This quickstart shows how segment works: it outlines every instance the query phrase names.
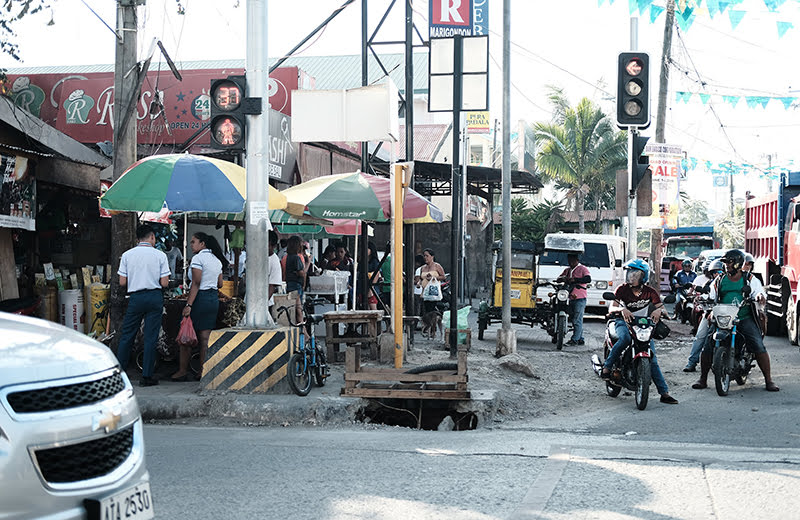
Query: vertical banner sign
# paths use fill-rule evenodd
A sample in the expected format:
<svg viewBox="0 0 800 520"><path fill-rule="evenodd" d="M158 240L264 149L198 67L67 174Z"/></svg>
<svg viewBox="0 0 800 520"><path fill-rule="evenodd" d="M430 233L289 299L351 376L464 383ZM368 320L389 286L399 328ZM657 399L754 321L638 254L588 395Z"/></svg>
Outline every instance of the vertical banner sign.
<svg viewBox="0 0 800 520"><path fill-rule="evenodd" d="M681 146L659 143L648 143L645 148L645 153L650 159L649 163L652 171L652 182L653 212L650 217L640 217L637 221L637 227L641 229L666 228L671 229L677 228L678 222L679 200L679 192L678 179L680 174L682 155Z"/></svg>
<svg viewBox="0 0 800 520"><path fill-rule="evenodd" d="M468 134L490 134L490 115L489 111L475 111L466 113L466 126Z"/></svg>
<svg viewBox="0 0 800 520"><path fill-rule="evenodd" d="M429 0L429 37L434 38L451 37L455 35L472 36L489 35L488 0Z"/></svg>
<svg viewBox="0 0 800 520"><path fill-rule="evenodd" d="M18 156L13 157L0 154L0 175L2 175L2 184L0 188L0 227L13 228L19 228L31 231L35 231L36 191L36 185L32 171L29 166L27 158Z"/></svg>

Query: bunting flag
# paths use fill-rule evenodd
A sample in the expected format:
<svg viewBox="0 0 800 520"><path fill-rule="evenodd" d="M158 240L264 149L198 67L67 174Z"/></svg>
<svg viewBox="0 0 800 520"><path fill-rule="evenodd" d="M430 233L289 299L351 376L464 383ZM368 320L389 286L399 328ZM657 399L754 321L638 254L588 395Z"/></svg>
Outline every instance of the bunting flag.
<svg viewBox="0 0 800 520"><path fill-rule="evenodd" d="M729 11L729 16L732 29L735 30L745 15L745 11L732 10Z"/></svg>
<svg viewBox="0 0 800 520"><path fill-rule="evenodd" d="M638 0L629 0L629 13L630 15L634 15L638 10L639 9L639 5Z"/></svg>
<svg viewBox="0 0 800 520"><path fill-rule="evenodd" d="M706 0L706 4L709 15L712 19L720 12L719 4L718 0Z"/></svg>
<svg viewBox="0 0 800 520"><path fill-rule="evenodd" d="M789 29L793 28L793 24L790 22L781 21L777 21L778 39L782 38Z"/></svg>
<svg viewBox="0 0 800 520"><path fill-rule="evenodd" d="M650 19L651 23L654 23L661 13L663 13L665 9L662 7L654 5L651 5L650 10Z"/></svg>
<svg viewBox="0 0 800 520"><path fill-rule="evenodd" d="M790 109L800 98L792 96L778 97L780 96L744 96L747 106L752 109L759 107L766 108L772 100L780 103L786 111ZM720 96L703 93L696 93L703 105L706 105L714 97L718 97L725 103L735 108L740 100L743 96L722 95ZM676 91L676 102L682 102L687 103L691 100L695 93L682 91Z"/></svg>
<svg viewBox="0 0 800 520"><path fill-rule="evenodd" d="M686 7L682 13L677 15L676 18L678 24L680 28L683 32L687 32L691 26L695 18L692 16L694 9L690 7Z"/></svg>
<svg viewBox="0 0 800 520"><path fill-rule="evenodd" d="M638 0L638 10L640 14L644 14L647 9L651 7L653 0Z"/></svg>

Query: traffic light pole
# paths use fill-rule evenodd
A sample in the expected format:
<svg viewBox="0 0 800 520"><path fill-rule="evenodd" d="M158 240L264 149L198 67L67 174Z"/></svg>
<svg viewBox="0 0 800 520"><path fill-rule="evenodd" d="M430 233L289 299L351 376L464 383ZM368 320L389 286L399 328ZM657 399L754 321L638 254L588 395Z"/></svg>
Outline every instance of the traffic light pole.
<svg viewBox="0 0 800 520"><path fill-rule="evenodd" d="M246 69L247 97L262 99L262 113L258 115L247 115L246 150L246 246L248 253L246 260L247 282L246 301L246 325L251 328L263 328L273 326L273 321L269 313L268 304L269 257L268 250L269 207L268 202L269 142L268 77L269 71L268 54L267 21L268 17L267 0L247 0L247 30Z"/></svg>
<svg viewBox="0 0 800 520"><path fill-rule="evenodd" d="M631 260L636 259L638 247L637 242L637 225L636 221L637 213L637 191L633 184L636 158L634 152L634 141L637 133L637 129L633 127L628 127L628 185L629 190L628 205L628 235L627 260ZM638 46L638 17L630 16L630 43L631 51L636 51Z"/></svg>

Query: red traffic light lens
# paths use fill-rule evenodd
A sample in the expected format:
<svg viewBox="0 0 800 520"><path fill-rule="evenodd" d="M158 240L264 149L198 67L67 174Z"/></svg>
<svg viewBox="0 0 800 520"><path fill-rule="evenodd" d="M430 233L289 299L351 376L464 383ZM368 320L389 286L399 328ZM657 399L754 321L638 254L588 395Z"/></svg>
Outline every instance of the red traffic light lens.
<svg viewBox="0 0 800 520"><path fill-rule="evenodd" d="M643 62L638 58L633 58L625 65L625 69L628 75L633 76L638 76L642 72L643 68Z"/></svg>
<svg viewBox="0 0 800 520"><path fill-rule="evenodd" d="M236 146L242 139L242 128L240 124L235 118L222 116L214 119L211 125L211 133L212 137L219 145L226 146Z"/></svg>
<svg viewBox="0 0 800 520"><path fill-rule="evenodd" d="M244 94L239 86L235 83L231 81L224 81L216 84L211 95L212 102L221 110L226 111L231 111L236 109L240 106Z"/></svg>

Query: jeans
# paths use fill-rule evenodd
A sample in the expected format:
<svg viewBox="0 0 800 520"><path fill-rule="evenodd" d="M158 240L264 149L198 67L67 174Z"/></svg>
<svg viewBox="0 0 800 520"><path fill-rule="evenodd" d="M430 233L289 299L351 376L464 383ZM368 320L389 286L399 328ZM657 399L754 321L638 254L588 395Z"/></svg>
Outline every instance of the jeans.
<svg viewBox="0 0 800 520"><path fill-rule="evenodd" d="M710 328L708 319L704 316L699 323L697 333L693 342L692 347L688 361L688 365L693 366L698 364L703 348L706 344Z"/></svg>
<svg viewBox="0 0 800 520"><path fill-rule="evenodd" d="M581 298L579 299L574 299L569 301L569 309L572 325L573 323L573 335L571 340L575 342L582 341L584 340L583 335L583 318L587 302L586 298Z"/></svg>
<svg viewBox="0 0 800 520"><path fill-rule="evenodd" d="M117 357L123 371L127 369L130 355L130 351L143 318L144 320L143 342L144 346L144 356L142 374L144 378L152 378L154 370L156 355L156 346L161 326L163 307L163 295L160 289L137 292L130 295L128 306L123 321L120 341L117 352Z"/></svg>
<svg viewBox="0 0 800 520"><path fill-rule="evenodd" d="M623 349L630 344L632 339L627 325L625 321L621 319L617 319L615 324L618 340L613 346L610 353L604 364L604 368L610 369L618 360ZM660 395L668 394L668 386L659 367L654 346L654 342L652 339L650 343L651 355L651 377Z"/></svg>

